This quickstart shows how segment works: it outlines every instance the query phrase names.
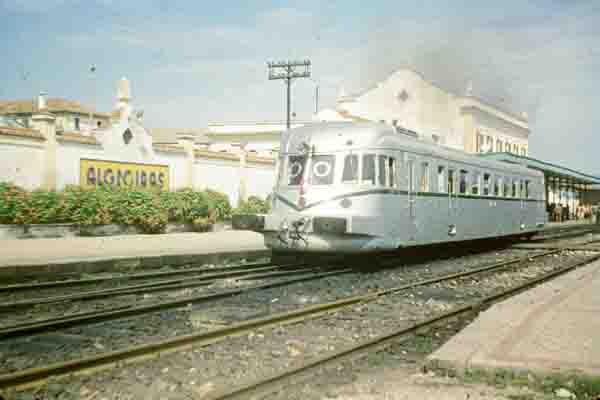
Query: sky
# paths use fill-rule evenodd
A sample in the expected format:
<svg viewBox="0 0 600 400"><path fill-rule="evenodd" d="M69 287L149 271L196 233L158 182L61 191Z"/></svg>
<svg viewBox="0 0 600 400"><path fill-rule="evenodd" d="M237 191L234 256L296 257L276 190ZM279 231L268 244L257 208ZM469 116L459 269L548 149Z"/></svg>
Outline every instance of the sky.
<svg viewBox="0 0 600 400"><path fill-rule="evenodd" d="M209 123L285 119L285 93L283 81L268 81L267 61L310 58L313 78L293 81L292 108L299 120L309 120L315 107L315 88L318 84L320 108L334 106L337 93L359 91L384 79L397 68L407 66L422 72L427 79L462 94L470 81L475 94L517 112L527 111L530 119L530 155L600 176L600 101L600 1L568 0L443 1L361 0L244 1L108 0L0 0L0 73L4 78L0 87L0 100L32 98L43 89L52 97L74 99L103 111L111 110L115 101L117 81L122 77L130 79L134 106L144 110L145 123L150 127L179 128L203 128ZM88 69L95 64L96 72L92 75Z"/></svg>

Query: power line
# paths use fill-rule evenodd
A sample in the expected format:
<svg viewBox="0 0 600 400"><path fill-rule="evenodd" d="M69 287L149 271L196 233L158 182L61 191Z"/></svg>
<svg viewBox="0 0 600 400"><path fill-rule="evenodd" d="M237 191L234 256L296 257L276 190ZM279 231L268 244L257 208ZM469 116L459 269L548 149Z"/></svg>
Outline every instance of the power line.
<svg viewBox="0 0 600 400"><path fill-rule="evenodd" d="M309 59L301 61L287 61L269 62L267 63L269 71L269 80L285 80L287 91L287 109L286 128L290 130L291 89L291 83L292 79L301 78L310 78L310 71L311 63Z"/></svg>

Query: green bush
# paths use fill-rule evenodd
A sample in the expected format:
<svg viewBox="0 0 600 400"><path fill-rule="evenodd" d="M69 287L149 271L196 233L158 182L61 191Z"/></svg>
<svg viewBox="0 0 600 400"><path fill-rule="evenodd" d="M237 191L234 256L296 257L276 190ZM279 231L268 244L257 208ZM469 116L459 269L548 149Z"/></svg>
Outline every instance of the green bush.
<svg viewBox="0 0 600 400"><path fill-rule="evenodd" d="M266 201L257 196L249 196L245 202L241 202L240 206L236 208L233 212L235 214L266 214L270 212L270 201L268 196Z"/></svg>
<svg viewBox="0 0 600 400"><path fill-rule="evenodd" d="M216 219L221 220L230 219L232 212L232 207L227 196L225 194L209 189L208 188L205 192L208 197L211 209L214 209Z"/></svg>
<svg viewBox="0 0 600 400"><path fill-rule="evenodd" d="M145 190L104 186L92 189L85 189L75 186L70 186L59 192L41 190L27 191L8 183L0 183L0 224L17 224L22 225L52 223L73 223L84 226L110 224L111 223L138 227L143 233L162 233L168 222L191 223L196 231L208 231L216 220L228 217L231 213L231 207L226 196L214 191L203 192L186 189L175 192L162 192L155 190Z"/></svg>
<svg viewBox="0 0 600 400"><path fill-rule="evenodd" d="M12 224L16 219L17 208L19 203L23 200L26 192L22 189L14 185L7 183L0 183L0 224Z"/></svg>

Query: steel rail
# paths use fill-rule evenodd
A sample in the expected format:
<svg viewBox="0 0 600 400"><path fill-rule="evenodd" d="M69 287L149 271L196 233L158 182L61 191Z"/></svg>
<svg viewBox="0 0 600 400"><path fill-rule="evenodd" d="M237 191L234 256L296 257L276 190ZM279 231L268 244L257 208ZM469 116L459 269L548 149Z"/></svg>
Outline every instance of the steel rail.
<svg viewBox="0 0 600 400"><path fill-rule="evenodd" d="M584 229L579 230L569 231L565 233L559 233L548 235L543 235L539 237L530 239L531 242L544 242L552 240L564 239L571 238L584 235L595 232L595 230L590 228Z"/></svg>
<svg viewBox="0 0 600 400"><path fill-rule="evenodd" d="M34 290L50 288L64 287L84 285L113 281L119 282L120 281L150 279L160 277L195 274L241 271L253 268L269 267L274 265L270 262L264 262L262 263L254 263L225 267L221 267L209 268L205 267L178 269L179 270L138 273L116 276L79 279L69 279L56 281L29 283L23 283L0 286L0 293L5 292L16 292L26 290ZM297 266L300 264L290 264L288 265L274 266L275 267L283 268Z"/></svg>
<svg viewBox="0 0 600 400"><path fill-rule="evenodd" d="M12 309L29 307L66 301L80 301L127 295L179 289L210 285L217 280L222 279L249 276L249 277L256 276L258 272L263 274L257 275L264 278L271 277L275 277L313 271L316 268L312 267L293 269L287 269L284 271L279 271L282 267L264 267L237 271L214 274L205 274L201 276L192 278L181 278L169 280L164 280L136 285L82 292L67 295L36 298L6 303L0 303L0 312Z"/></svg>
<svg viewBox="0 0 600 400"><path fill-rule="evenodd" d="M61 329L82 324L101 322L107 320L135 315L156 311L162 304L166 308L170 308L182 306L181 301L170 301L148 306L132 307L124 309L122 307L117 310L110 309L105 311L84 312L67 316L20 324L0 329L0 339L11 338L47 331ZM480 273L509 267L513 264L556 253L561 250L551 250L546 252L521 258L517 258L492 264L478 268L413 283L394 288L372 292L367 296L382 296L419 286L431 284L446 280L454 279ZM240 294L244 291L264 288L264 284L242 289L234 289L220 293L195 297L195 302L209 301L219 299L223 296L232 296ZM263 278L264 276L259 275L247 278ZM349 270L341 270L344 272Z"/></svg>
<svg viewBox="0 0 600 400"><path fill-rule="evenodd" d="M530 244L527 243L514 245L511 247L515 249L534 250L552 250L554 249L566 251L590 251L594 252L600 251L600 248L588 247L587 246L600 242L600 239L595 239L593 240L589 240L583 243L576 244L552 245L544 245L542 244L538 245L534 243Z"/></svg>
<svg viewBox="0 0 600 400"><path fill-rule="evenodd" d="M105 282L150 279L160 277L183 275L209 273L226 272L273 266L272 262L264 262L260 263L252 263L227 267L206 268L208 267L190 268L168 271L164 271L144 273L139 273L126 275L106 277L100 277L80 279L69 279L56 281L29 283L23 283L0 286L0 293L7 292L14 292L30 290L87 285ZM553 232L554 230L570 232L582 228L557 228L549 229L548 232ZM285 268L299 266L302 264L290 264L288 265L274 266L274 268Z"/></svg>
<svg viewBox="0 0 600 400"><path fill-rule="evenodd" d="M81 325L92 324L164 310L181 307L204 302L213 301L230 297L256 290L263 290L322 278L352 272L352 269L339 269L332 271L319 273L281 281L256 285L244 288L231 289L212 294L207 294L183 298L178 300L167 301L154 304L127 308L119 307L106 310L80 313L38 321L5 327L0 329L0 340L26 336L38 333L58 330Z"/></svg>
<svg viewBox="0 0 600 400"><path fill-rule="evenodd" d="M45 367L28 369L18 372L4 375L0 375L0 388L16 387L38 383L52 377L72 374L98 368L107 368L111 366L132 362L141 358L145 359L165 353L176 351L194 345L206 345L259 328L282 324L287 324L312 318L355 304L371 301L381 296L394 293L413 288L468 276L480 273L506 269L517 263L552 254L559 252L559 249L543 253L492 264L475 269L428 279L394 288L382 290L306 307L261 318L252 319L223 328L215 329L208 332L184 335L165 340L69 361L55 363ZM45 330L33 325L12 333L0 330L0 338L19 336ZM190 303L189 299L176 302L180 306ZM119 313L125 316L134 310L124 310ZM70 322L59 322L58 325ZM600 258L600 255L594 257Z"/></svg>
<svg viewBox="0 0 600 400"><path fill-rule="evenodd" d="M402 328L395 331L375 338L322 357L305 364L234 389L226 393L210 397L214 400L228 400L254 398L267 395L295 383L306 380L300 378L303 374L341 362L351 357L355 359L376 350L380 351L388 347L403 337L433 326L441 322L453 319L461 315L477 312L499 301L513 296L535 286L571 271L576 268L600 259L600 255L596 255L589 258L550 272L519 285L514 286L506 290L487 296L480 300L457 308L416 323L406 328Z"/></svg>

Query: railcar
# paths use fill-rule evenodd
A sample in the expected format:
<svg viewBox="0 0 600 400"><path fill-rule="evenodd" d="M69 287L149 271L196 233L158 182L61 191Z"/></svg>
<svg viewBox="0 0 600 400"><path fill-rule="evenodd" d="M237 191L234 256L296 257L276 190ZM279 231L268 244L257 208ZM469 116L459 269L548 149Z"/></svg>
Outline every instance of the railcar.
<svg viewBox="0 0 600 400"><path fill-rule="evenodd" d="M419 246L490 238L533 235L546 224L544 178L542 173L518 165L486 159L423 140L387 125L374 123L319 123L286 131L282 136L276 179L272 200L272 210L269 214L250 216L235 224L237 228L249 228L263 233L266 245L276 254L319 252L340 254L378 252Z"/></svg>

